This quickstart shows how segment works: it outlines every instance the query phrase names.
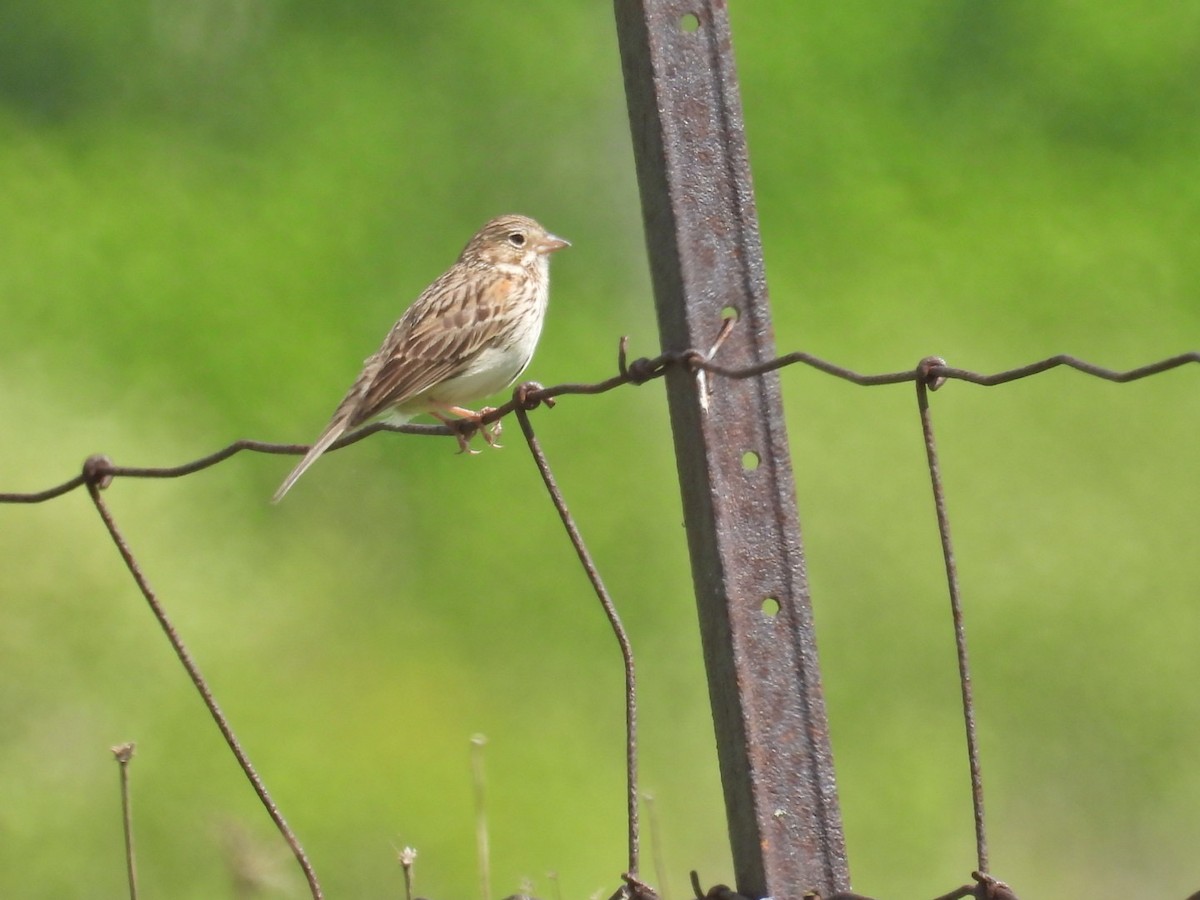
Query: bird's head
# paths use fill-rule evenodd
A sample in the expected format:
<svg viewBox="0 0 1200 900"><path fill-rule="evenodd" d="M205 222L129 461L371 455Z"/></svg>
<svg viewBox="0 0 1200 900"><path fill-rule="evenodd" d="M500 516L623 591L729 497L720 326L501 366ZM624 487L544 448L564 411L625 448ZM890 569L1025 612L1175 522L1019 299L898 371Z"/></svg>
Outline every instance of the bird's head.
<svg viewBox="0 0 1200 900"><path fill-rule="evenodd" d="M570 242L549 232L535 220L521 215L505 215L493 219L487 223L472 237L462 254L464 260L494 266L518 266L525 269L540 267L551 254L570 245Z"/></svg>

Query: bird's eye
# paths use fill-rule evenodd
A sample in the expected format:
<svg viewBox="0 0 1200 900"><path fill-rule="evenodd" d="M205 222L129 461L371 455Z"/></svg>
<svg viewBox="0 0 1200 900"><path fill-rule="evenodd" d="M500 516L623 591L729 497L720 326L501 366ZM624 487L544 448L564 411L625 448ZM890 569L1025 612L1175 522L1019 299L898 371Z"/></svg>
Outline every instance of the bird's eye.
<svg viewBox="0 0 1200 900"><path fill-rule="evenodd" d="M513 246L517 248L520 248L524 246L526 242L526 237L523 232L515 231L510 233L507 237L508 242Z"/></svg>

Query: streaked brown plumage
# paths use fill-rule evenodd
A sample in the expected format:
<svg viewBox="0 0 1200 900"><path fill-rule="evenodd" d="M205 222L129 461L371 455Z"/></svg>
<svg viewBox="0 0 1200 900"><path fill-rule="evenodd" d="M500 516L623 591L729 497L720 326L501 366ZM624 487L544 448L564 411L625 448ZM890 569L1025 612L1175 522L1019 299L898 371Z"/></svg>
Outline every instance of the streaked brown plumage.
<svg viewBox="0 0 1200 900"><path fill-rule="evenodd" d="M425 290L392 328L379 351L365 361L364 368L332 416L332 420L273 496L277 503L325 450L348 430L387 413L392 422L403 422L424 412L447 422L447 415L477 416L462 406L491 395L512 384L528 365L540 335L548 298L550 254L569 245L526 216L508 215L490 220L468 243L455 263Z"/></svg>

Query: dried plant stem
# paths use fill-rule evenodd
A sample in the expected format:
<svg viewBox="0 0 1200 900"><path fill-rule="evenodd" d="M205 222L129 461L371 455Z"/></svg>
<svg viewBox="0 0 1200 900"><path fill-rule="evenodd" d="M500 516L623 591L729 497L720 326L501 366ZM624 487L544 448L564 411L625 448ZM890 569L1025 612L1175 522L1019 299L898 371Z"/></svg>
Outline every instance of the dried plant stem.
<svg viewBox="0 0 1200 900"><path fill-rule="evenodd" d="M120 785L125 855L130 900L137 900L138 895L136 866L132 825L131 795L129 781L129 765L135 750L135 743L129 742L111 748L119 767Z"/></svg>
<svg viewBox="0 0 1200 900"><path fill-rule="evenodd" d="M413 900L414 871L415 860L417 856L417 852L413 847L405 846L398 854L399 861L403 871L405 892L405 900Z"/></svg>
<svg viewBox="0 0 1200 900"><path fill-rule="evenodd" d="M658 890L661 900L669 900L669 891L667 874L661 837L660 820L655 795L647 792L642 795L645 803L651 843L651 853Z"/></svg>
<svg viewBox="0 0 1200 900"><path fill-rule="evenodd" d="M479 870L481 900L491 900L490 861L489 837L486 807L486 778L484 764L484 748L487 742L485 735L474 735L471 740L471 756L476 822L476 845Z"/></svg>

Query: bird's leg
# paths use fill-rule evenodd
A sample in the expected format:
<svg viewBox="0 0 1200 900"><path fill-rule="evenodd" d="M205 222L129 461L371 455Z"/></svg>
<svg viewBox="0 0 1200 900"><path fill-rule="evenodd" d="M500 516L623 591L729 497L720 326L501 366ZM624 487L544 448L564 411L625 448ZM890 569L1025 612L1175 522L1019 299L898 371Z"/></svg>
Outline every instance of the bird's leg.
<svg viewBox="0 0 1200 900"><path fill-rule="evenodd" d="M500 419L485 426L481 424L480 431L486 443L491 447L499 449L503 446L497 442L502 433L502 423ZM478 414L479 420L490 413L495 411L496 407L482 407Z"/></svg>
<svg viewBox="0 0 1200 900"><path fill-rule="evenodd" d="M457 407L446 407L446 411L459 414L460 418L451 418L431 409L430 414L452 430L459 445L459 453L477 454L479 451L472 449L469 443L470 437L479 427L477 414Z"/></svg>
<svg viewBox="0 0 1200 900"><path fill-rule="evenodd" d="M445 412L452 413L460 418L453 420L449 419L435 412L432 414L450 427L455 428L459 438L460 452L467 451L475 454L479 451L468 450L466 440L457 429L463 427L461 423L469 422L475 425L475 430L479 431L488 445L497 449L502 448L498 441L502 431L502 426L500 420L484 426L481 421L484 416L495 411L496 407L483 407L478 411L456 406L447 406L443 408Z"/></svg>

